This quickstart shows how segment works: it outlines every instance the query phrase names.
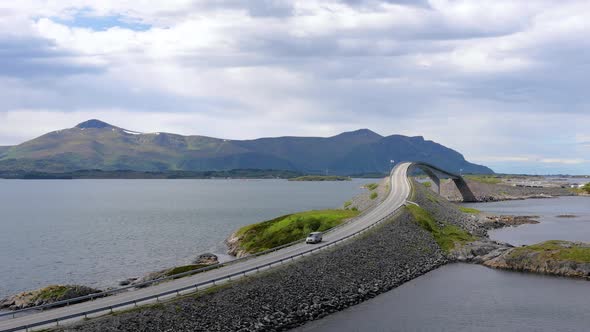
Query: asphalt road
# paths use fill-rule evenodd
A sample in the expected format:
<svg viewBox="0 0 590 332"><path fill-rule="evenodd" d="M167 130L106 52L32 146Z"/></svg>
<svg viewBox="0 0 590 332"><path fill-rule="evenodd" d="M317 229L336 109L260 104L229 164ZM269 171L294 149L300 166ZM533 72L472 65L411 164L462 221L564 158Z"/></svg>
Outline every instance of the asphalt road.
<svg viewBox="0 0 590 332"><path fill-rule="evenodd" d="M216 269L190 276L166 282L145 288L122 293L96 300L40 312L19 317L0 321L0 331L10 330L19 327L49 320L54 320L71 315L132 301L169 291L178 289L253 268L309 250L312 245L301 243L277 251ZM391 191L387 198L380 204L368 212L358 217L354 220L324 235L322 244L330 243L357 232L387 216L404 204L411 191L407 173L410 163L403 163L396 166L391 175L390 180ZM122 307L119 309L127 309Z"/></svg>

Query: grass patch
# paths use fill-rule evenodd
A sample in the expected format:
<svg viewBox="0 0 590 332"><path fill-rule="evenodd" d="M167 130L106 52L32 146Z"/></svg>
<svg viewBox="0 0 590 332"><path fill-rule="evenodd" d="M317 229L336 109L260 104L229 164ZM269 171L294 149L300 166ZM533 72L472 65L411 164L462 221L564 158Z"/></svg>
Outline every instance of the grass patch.
<svg viewBox="0 0 590 332"><path fill-rule="evenodd" d="M66 286L57 285L53 285L47 287L40 290L36 297L36 299L50 300L55 300L60 299L67 293L69 288Z"/></svg>
<svg viewBox="0 0 590 332"><path fill-rule="evenodd" d="M418 224L424 229L431 233L437 243L443 250L447 252L454 248L456 244L463 244L474 240L475 238L467 232L457 226L449 225L439 226L429 212L419 206L411 205L407 205L406 207L410 212Z"/></svg>
<svg viewBox="0 0 590 332"><path fill-rule="evenodd" d="M543 260L549 259L563 261L570 261L578 263L590 263L590 245L557 240L550 240L542 243L516 248L510 254L511 257L515 257L527 254L531 252L540 252Z"/></svg>
<svg viewBox="0 0 590 332"><path fill-rule="evenodd" d="M366 184L364 187L369 190L372 191L378 188L379 185L376 183L369 183L371 184Z"/></svg>
<svg viewBox="0 0 590 332"><path fill-rule="evenodd" d="M481 211L477 209L473 208L466 207L462 206L458 206L459 210L465 213L472 214L477 214L481 213Z"/></svg>
<svg viewBox="0 0 590 332"><path fill-rule="evenodd" d="M421 183L425 186L423 187L430 188L432 187L432 183L427 181L428 182L425 182Z"/></svg>
<svg viewBox="0 0 590 332"><path fill-rule="evenodd" d="M289 181L351 181L351 177L341 176L323 176L313 175L309 175L307 176L302 176L289 179Z"/></svg>
<svg viewBox="0 0 590 332"><path fill-rule="evenodd" d="M378 193L376 192L372 192L370 195L370 199L376 199L378 197Z"/></svg>
<svg viewBox="0 0 590 332"><path fill-rule="evenodd" d="M166 276L170 276L190 271L196 270L202 268L209 266L205 264L190 264L192 265L188 265L175 267L166 272Z"/></svg>
<svg viewBox="0 0 590 332"><path fill-rule="evenodd" d="M497 176L489 175L465 175L463 177L469 180L482 183L491 184L498 184L502 182L501 178Z"/></svg>
<svg viewBox="0 0 590 332"><path fill-rule="evenodd" d="M238 230L236 234L241 237L240 243L240 247L250 253L255 253L270 249L305 238L310 233L316 231L325 231L340 224L345 220L354 217L358 215L358 210L354 207L350 210L319 210L309 211L282 216L274 219L251 225L245 226Z"/></svg>
<svg viewBox="0 0 590 332"><path fill-rule="evenodd" d="M346 201L344 204L344 208L347 209L352 205L352 201Z"/></svg>

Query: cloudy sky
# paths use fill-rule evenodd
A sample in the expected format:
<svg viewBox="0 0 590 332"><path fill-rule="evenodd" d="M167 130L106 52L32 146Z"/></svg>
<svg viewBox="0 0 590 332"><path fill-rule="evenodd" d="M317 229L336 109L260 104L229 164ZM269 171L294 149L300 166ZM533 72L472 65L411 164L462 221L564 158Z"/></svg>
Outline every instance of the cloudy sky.
<svg viewBox="0 0 590 332"><path fill-rule="evenodd" d="M252 0L21 0L0 2L0 145L16 144L49 131L72 126L93 117L130 129L147 132L162 131L237 139L287 135L326 136L360 128L369 128L383 135L395 134L420 135L458 150L469 160L487 165L500 172L553 173L590 173L590 1L540 1L352 0L331 1L307 0Z"/></svg>

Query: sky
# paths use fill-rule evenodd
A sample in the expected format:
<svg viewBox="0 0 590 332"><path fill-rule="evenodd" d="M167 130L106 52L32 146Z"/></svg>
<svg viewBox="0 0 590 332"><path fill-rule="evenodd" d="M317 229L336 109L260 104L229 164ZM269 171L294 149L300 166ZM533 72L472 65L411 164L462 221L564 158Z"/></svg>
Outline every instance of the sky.
<svg viewBox="0 0 590 332"><path fill-rule="evenodd" d="M162 131L236 139L276 136L328 136L365 127L383 135L399 134L424 137L462 152L469 161L484 164L498 172L538 174L555 173L590 174L590 1L559 1L344 0L254 0L22 0L0 2L0 145L14 145L53 130L71 127L93 117L127 129L146 132Z"/></svg>

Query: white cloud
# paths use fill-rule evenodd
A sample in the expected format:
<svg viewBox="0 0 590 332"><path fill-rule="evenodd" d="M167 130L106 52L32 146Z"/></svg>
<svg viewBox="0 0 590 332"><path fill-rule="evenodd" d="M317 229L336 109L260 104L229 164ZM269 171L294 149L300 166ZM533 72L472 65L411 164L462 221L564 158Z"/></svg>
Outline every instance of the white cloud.
<svg viewBox="0 0 590 332"><path fill-rule="evenodd" d="M413 6L375 0L359 1L227 1L69 0L42 2L27 0L0 4L0 47L0 95L0 144L12 144L43 132L73 125L94 116L132 130L173 132L240 138L276 135L329 135L366 126L383 134L422 135L458 150L471 159L505 170L516 164L528 169L539 164L556 169L562 165L588 169L590 163L580 158L589 151L590 103L585 88L590 82L585 54L589 53L590 5L585 1L460 1L432 0L425 6ZM150 25L145 31L115 26L104 30L70 24L82 14L97 17L107 15Z"/></svg>
<svg viewBox="0 0 590 332"><path fill-rule="evenodd" d="M582 159L569 159L549 158L544 158L546 159L541 159L540 162L545 163L560 164L573 165L586 163L589 161Z"/></svg>

